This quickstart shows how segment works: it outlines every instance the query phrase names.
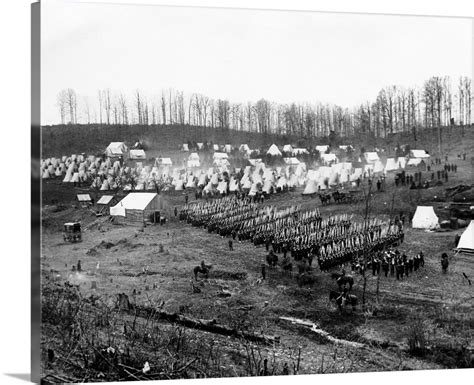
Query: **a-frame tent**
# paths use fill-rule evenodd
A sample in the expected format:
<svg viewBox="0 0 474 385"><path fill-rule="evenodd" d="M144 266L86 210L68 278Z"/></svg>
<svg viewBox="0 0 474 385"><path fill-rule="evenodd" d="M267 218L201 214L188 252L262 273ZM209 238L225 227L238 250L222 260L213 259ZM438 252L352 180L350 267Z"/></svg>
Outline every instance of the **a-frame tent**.
<svg viewBox="0 0 474 385"><path fill-rule="evenodd" d="M474 220L471 220L470 224L468 226L461 236L457 246L456 250L463 252L474 253Z"/></svg>

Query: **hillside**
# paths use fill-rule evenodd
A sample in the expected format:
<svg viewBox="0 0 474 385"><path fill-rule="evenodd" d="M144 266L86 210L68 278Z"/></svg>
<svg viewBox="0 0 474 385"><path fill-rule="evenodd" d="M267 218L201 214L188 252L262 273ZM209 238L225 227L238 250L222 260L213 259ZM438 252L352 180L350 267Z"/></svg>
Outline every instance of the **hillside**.
<svg viewBox="0 0 474 385"><path fill-rule="evenodd" d="M133 125L129 126L113 125L108 126L92 125L56 125L56 126L42 126L42 157L60 156L65 154L80 153L84 152L89 154L100 153L112 141L123 141L130 144L140 140L154 150L162 151L179 150L182 144L188 141L194 141L199 142L210 141L214 143L238 145L246 143L252 148L268 147L271 142L280 145L289 143L304 147L310 145L330 143L328 137L310 139L293 136L283 136L205 127L152 125L146 126ZM424 130L417 133L417 143L411 133L400 133L394 134L387 138L378 138L361 135L354 137L336 137L332 139L332 144L352 144L357 148L366 147L392 148L399 144L408 144L412 148L423 148L432 153L437 153L437 132L433 130ZM442 129L443 151L472 153L474 149L474 131L472 127L465 130L464 137L459 127L447 127Z"/></svg>

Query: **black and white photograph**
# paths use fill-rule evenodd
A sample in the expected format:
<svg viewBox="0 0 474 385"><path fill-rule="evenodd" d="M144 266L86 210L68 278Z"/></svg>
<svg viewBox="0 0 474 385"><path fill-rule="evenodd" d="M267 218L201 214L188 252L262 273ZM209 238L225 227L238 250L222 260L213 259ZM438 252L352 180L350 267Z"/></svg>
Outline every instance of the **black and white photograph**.
<svg viewBox="0 0 474 385"><path fill-rule="evenodd" d="M32 150L32 178L42 193L37 207L39 233L40 377L43 384L313 375L473 368L474 231L473 20L469 17L428 16L124 4L64 1L41 1L39 127L32 132L42 146Z"/></svg>

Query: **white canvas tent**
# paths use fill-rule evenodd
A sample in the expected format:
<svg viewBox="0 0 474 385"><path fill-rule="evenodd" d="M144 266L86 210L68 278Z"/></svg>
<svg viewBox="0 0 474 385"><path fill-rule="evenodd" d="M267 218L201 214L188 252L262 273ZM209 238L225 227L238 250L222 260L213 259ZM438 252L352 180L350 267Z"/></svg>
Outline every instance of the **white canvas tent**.
<svg viewBox="0 0 474 385"><path fill-rule="evenodd" d="M129 154L129 158L133 160L145 160L146 158L146 154L144 150L142 149L132 149Z"/></svg>
<svg viewBox="0 0 474 385"><path fill-rule="evenodd" d="M282 154L278 148L275 144L272 144L269 149L268 148L267 154L274 156L281 156Z"/></svg>
<svg viewBox="0 0 474 385"><path fill-rule="evenodd" d="M89 194L77 194L77 198L79 202L90 202L91 200L91 198Z"/></svg>
<svg viewBox="0 0 474 385"><path fill-rule="evenodd" d="M410 158L407 163L406 165L409 166L418 166L423 160L424 159L418 158Z"/></svg>
<svg viewBox="0 0 474 385"><path fill-rule="evenodd" d="M293 150L292 146L289 144L287 144L283 146L283 151L286 152L291 153Z"/></svg>
<svg viewBox="0 0 474 385"><path fill-rule="evenodd" d="M294 165L298 165L300 163L296 157L291 157L289 158L284 158L284 160L285 164L293 166Z"/></svg>
<svg viewBox="0 0 474 385"><path fill-rule="evenodd" d="M303 148L295 148L292 150L292 154L294 155L307 154L309 153L307 149Z"/></svg>
<svg viewBox="0 0 474 385"><path fill-rule="evenodd" d="M109 157L117 157L126 155L128 149L124 142L111 142L106 149L105 154Z"/></svg>
<svg viewBox="0 0 474 385"><path fill-rule="evenodd" d="M103 195L97 202L98 205L108 205L110 203L114 196L112 195Z"/></svg>
<svg viewBox="0 0 474 385"><path fill-rule="evenodd" d="M432 206L418 206L413 217L412 222L412 227L420 229L434 229L439 227L437 214L436 215Z"/></svg>
<svg viewBox="0 0 474 385"><path fill-rule="evenodd" d="M474 220L471 220L470 224L468 226L461 236L457 246L457 250L465 252L474 253Z"/></svg>
<svg viewBox="0 0 474 385"><path fill-rule="evenodd" d="M228 159L228 157L227 153L223 152L216 152L213 154L213 158L214 160L217 159Z"/></svg>
<svg viewBox="0 0 474 385"><path fill-rule="evenodd" d="M157 193L134 193L130 193L124 198L116 205L110 208L110 215L115 216L127 217L127 211L135 211L133 217L142 217L139 219L144 220L144 215L146 211L152 211L160 209L160 204Z"/></svg>
<svg viewBox="0 0 474 385"><path fill-rule="evenodd" d="M308 195L316 193L318 190L317 183L315 180L309 179L307 182L306 186L302 194L304 195Z"/></svg>
<svg viewBox="0 0 474 385"><path fill-rule="evenodd" d="M189 150L188 144L186 143L185 142L182 146L182 150L186 152L190 151Z"/></svg>
<svg viewBox="0 0 474 385"><path fill-rule="evenodd" d="M337 162L337 158L335 154L331 153L327 154L326 153L322 153L321 156L321 160L322 158L323 162L328 163L333 162Z"/></svg>
<svg viewBox="0 0 474 385"><path fill-rule="evenodd" d="M410 156L414 158L419 158L423 159L425 158L429 158L430 156L431 155L427 154L425 150L410 150Z"/></svg>
<svg viewBox="0 0 474 385"><path fill-rule="evenodd" d="M364 155L366 161L370 163L375 163L375 162L380 160L378 155L377 152L365 152Z"/></svg>

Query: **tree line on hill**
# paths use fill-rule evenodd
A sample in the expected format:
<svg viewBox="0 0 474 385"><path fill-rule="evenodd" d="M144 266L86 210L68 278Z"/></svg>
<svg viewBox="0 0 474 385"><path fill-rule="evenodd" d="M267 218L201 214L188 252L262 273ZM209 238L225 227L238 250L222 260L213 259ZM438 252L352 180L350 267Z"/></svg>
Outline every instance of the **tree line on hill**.
<svg viewBox="0 0 474 385"><path fill-rule="evenodd" d="M80 95L70 88L62 90L56 95L61 124L140 125L177 125L229 129L266 134L291 135L302 137L319 137L326 136L333 132L341 136L352 136L360 134L382 137L401 132L414 132L418 129L452 126L470 126L472 122L472 80L467 77L460 77L455 86L449 77L432 76L420 87L411 87L407 88L394 85L382 88L373 101L369 101L353 108L349 108L331 104L292 103L288 104L275 103L263 98L256 102L234 103L224 99L212 99L202 94L188 94L174 89L162 90L159 95L147 96L141 90L136 90L132 98L128 99L122 92L115 92L109 89L99 90L95 102L90 97Z"/></svg>

